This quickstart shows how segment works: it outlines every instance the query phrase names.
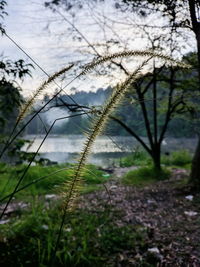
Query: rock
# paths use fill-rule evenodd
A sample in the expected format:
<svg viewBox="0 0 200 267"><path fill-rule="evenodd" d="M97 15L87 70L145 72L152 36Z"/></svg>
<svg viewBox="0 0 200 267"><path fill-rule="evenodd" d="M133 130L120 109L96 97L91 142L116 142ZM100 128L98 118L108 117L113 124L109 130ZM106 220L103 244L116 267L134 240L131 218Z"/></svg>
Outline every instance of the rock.
<svg viewBox="0 0 200 267"><path fill-rule="evenodd" d="M185 196L186 199L192 201L193 199L193 195L192 195Z"/></svg>
<svg viewBox="0 0 200 267"><path fill-rule="evenodd" d="M46 194L45 197L46 200L48 200L56 198L56 195L54 194Z"/></svg>
<svg viewBox="0 0 200 267"><path fill-rule="evenodd" d="M156 247L152 248L150 248L149 247L148 252L158 254L160 253L159 249Z"/></svg>
<svg viewBox="0 0 200 267"><path fill-rule="evenodd" d="M18 202L14 203L10 203L10 204L7 208L5 212L6 215L16 212L20 212L19 211L28 207L28 204L23 202ZM0 205L0 210L3 210L5 206L5 203L4 205Z"/></svg>
<svg viewBox="0 0 200 267"><path fill-rule="evenodd" d="M112 190L110 191L117 189L117 186L115 185L111 185L113 186L110 186L109 190Z"/></svg>
<svg viewBox="0 0 200 267"><path fill-rule="evenodd" d="M154 248L149 248L147 252L148 252L147 256L148 260L149 258L151 263L156 263L158 261L162 261L163 259L163 257L160 252L158 248L156 247L152 247Z"/></svg>
<svg viewBox="0 0 200 267"><path fill-rule="evenodd" d="M1 220L0 222L0 226L2 224L5 224L9 222L11 220L7 219L4 219L6 220Z"/></svg>
<svg viewBox="0 0 200 267"><path fill-rule="evenodd" d="M48 225L42 225L42 228L46 230L50 229L49 228Z"/></svg>
<svg viewBox="0 0 200 267"><path fill-rule="evenodd" d="M153 200L148 199L147 202L149 204L155 204L156 202L157 201Z"/></svg>
<svg viewBox="0 0 200 267"><path fill-rule="evenodd" d="M191 217L194 216L195 216L199 213L192 211L184 211L184 214Z"/></svg>

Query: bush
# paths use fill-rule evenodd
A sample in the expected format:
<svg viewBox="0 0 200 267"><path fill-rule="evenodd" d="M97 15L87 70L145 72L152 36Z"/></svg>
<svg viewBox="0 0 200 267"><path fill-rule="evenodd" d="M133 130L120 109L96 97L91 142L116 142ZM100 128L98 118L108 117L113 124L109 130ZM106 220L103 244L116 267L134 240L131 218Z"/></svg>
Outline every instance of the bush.
<svg viewBox="0 0 200 267"><path fill-rule="evenodd" d="M146 165L150 163L151 162L151 158L150 157L144 150L140 150L138 151L136 150L135 152L125 157L120 160L120 167L126 167L135 166L133 165L137 166Z"/></svg>
<svg viewBox="0 0 200 267"><path fill-rule="evenodd" d="M170 154L172 155L167 156L163 156L162 159L162 163L166 165L170 165L183 166L187 164L191 163L192 159L192 157L190 153L188 152L190 151L184 150L178 150L180 151L175 151Z"/></svg>
<svg viewBox="0 0 200 267"><path fill-rule="evenodd" d="M152 167L142 167L136 170L133 170L124 175L124 176L122 179L123 183L128 184L126 185L144 186L148 184L150 184L159 180L163 180L169 178L170 174L170 171L166 169L156 170Z"/></svg>

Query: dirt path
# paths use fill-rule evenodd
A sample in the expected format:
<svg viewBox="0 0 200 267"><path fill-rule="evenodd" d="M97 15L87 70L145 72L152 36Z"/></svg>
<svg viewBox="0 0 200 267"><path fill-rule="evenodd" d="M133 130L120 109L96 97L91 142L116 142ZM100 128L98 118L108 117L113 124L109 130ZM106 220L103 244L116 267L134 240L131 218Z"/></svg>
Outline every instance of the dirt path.
<svg viewBox="0 0 200 267"><path fill-rule="evenodd" d="M146 251L138 252L137 255L131 255L131 252L124 252L123 258L128 257L132 259L128 265L124 265L119 261L117 266L136 266L136 258L142 258L153 257L154 264L150 266L200 266L200 195L191 195L187 187L183 187L182 182L187 175L186 171L179 169L175 169L171 178L167 180L142 188L123 186L120 181L121 175L132 168L119 168L114 170L113 178L106 185L108 191L99 191L82 197L81 208L87 209L94 213L103 210L108 206L113 207L113 211L120 212L121 216L113 222L120 226L127 225L133 225L142 227L148 234L147 247Z"/></svg>

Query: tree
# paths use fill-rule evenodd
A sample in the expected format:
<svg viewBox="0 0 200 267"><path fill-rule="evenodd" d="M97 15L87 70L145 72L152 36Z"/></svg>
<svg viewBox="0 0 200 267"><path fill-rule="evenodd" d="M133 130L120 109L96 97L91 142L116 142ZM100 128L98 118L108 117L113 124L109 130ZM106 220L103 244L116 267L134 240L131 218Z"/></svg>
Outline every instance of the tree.
<svg viewBox="0 0 200 267"><path fill-rule="evenodd" d="M124 11L129 10L133 14L137 13L141 17L146 18L152 15L157 15L157 20L162 17L163 19L160 28L161 31L157 33L160 34L163 29L167 27L170 31L170 35L169 39L176 38L180 48L181 44L178 39L180 35L185 39L187 39L187 32L193 33L196 40L197 54L198 61L198 65L193 67L197 67L198 72L199 86L199 92L200 90L200 4L199 0L136 0L115 0L115 7ZM200 158L200 134L198 134L198 144L192 161L191 180L196 187L200 188L200 164L199 166ZM85 1L78 0L73 2L69 0L57 0L55 1L49 1L47 5L51 4L56 5L64 5L68 11L75 7L82 8ZM151 28L151 25L143 25L143 29ZM155 32L154 26L153 24L151 32ZM88 1L86 2L94 2L94 0ZM167 40L165 37L165 41Z"/></svg>
<svg viewBox="0 0 200 267"><path fill-rule="evenodd" d="M21 90L17 82L17 79L23 80L26 75L31 75L30 68L33 67L31 64L25 64L24 60L20 59L16 61L13 61L2 56L0 58L0 127L1 125L0 132L1 144L7 141L4 141L10 133L10 131L14 126L16 119L18 115L20 105L23 101L23 98L20 92ZM6 14L5 10L6 2L4 1L0 1L0 18L3 19ZM3 25L4 24L0 23L0 30L4 35L5 30ZM10 147L10 151L14 151L16 146L17 148L18 146L16 142L14 146ZM4 156L5 161L8 157Z"/></svg>
<svg viewBox="0 0 200 267"><path fill-rule="evenodd" d="M155 168L160 169L161 144L168 127L170 121L176 112L181 107L182 112L184 103L183 102L184 91L180 94L180 98L178 98L173 94L177 88L176 76L181 73L171 68L157 69L154 63L154 67L151 74L147 75L138 85L131 93L133 99L136 91L136 100L140 104L141 112L143 116L145 128L149 143L149 145L144 143L135 130L124 122L124 117L122 121L119 118L113 117L116 122L122 126L132 135L138 140L151 156L153 160ZM176 52L177 44L174 35L180 35L176 30L178 26L189 25L187 19L181 22L173 4L166 11L163 6L165 1L158 1L159 8L151 0L151 10L147 9L147 2L145 6L143 1L121 1L126 4L130 4L132 7L136 7L139 12L140 16L145 17L150 14L153 8L156 13L160 10L167 14L168 11L170 17L169 22L171 29L166 36L159 31L155 34L152 30L151 33L147 31L145 25L141 28L147 36L150 44L150 48L154 50L162 50L169 46L171 55ZM165 88L165 94L167 90L165 104L166 108L165 113L165 117L163 120L162 126L158 125L158 118L160 114L158 110L159 105L163 105L159 98L159 89L163 94L162 86L159 80L161 75L167 75L167 80L162 78L162 83L168 84L168 88ZM61 0L63 1L51 1L46 4L48 6L57 6L62 5L69 11L74 8L82 8L83 5L80 6L81 1L74 1L76 2ZM125 72L127 75L127 70L126 65L120 62L120 66L122 70L126 70ZM152 99L152 104L145 102L148 98ZM116 3L115 7L119 9L119 1L115 1ZM179 8L179 9L183 7L182 3ZM95 46L93 46L93 50L95 51ZM152 112L148 112L148 110L153 110ZM165 4L169 4L167 0ZM92 2L92 0L86 2Z"/></svg>
<svg viewBox="0 0 200 267"><path fill-rule="evenodd" d="M168 21L168 25L172 31L177 32L181 29L183 30L183 35L185 29L189 29L194 35L196 39L197 47L198 68L199 86L199 92L200 90L200 2L197 0L170 0L172 1L164 0L123 0L119 1L132 8L133 12L138 12L141 16L145 17L153 13L155 13L167 19ZM192 163L191 176L191 181L196 188L200 189L200 164L199 166L200 158L200 134L198 134L198 143L193 159Z"/></svg>
<svg viewBox="0 0 200 267"><path fill-rule="evenodd" d="M3 125L8 127L1 128L0 132L3 134L8 133L7 129L11 129L10 128L9 124L15 120L18 114L17 113L17 109L23 101L23 99L20 93L21 88L18 86L16 86L17 84L15 80L18 78L22 80L25 75L30 75L30 69L29 71L30 64L25 64L25 62L21 59L17 61L6 60L2 58L0 62L0 72L1 76L0 83L0 120L2 124Z"/></svg>
<svg viewBox="0 0 200 267"><path fill-rule="evenodd" d="M142 77L130 91L127 96L136 108L139 106L148 141L148 143L144 142L137 132L137 128L131 127L125 123L125 119L112 116L112 119L125 128L128 133L134 137L139 142L152 158L155 169L160 170L161 168L161 146L170 122L177 113L188 112L187 93L183 85L183 78L186 72L181 70L170 67L162 66L162 67L154 69L153 73L149 73Z"/></svg>

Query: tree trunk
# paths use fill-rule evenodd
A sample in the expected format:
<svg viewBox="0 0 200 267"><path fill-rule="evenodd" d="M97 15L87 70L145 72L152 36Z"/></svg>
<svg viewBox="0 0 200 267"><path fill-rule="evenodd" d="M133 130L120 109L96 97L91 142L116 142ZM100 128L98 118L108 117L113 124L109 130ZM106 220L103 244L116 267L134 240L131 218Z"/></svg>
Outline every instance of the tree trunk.
<svg viewBox="0 0 200 267"><path fill-rule="evenodd" d="M158 144L154 144L154 147L152 153L153 162L155 170L160 171L161 169L161 149L159 144L157 143Z"/></svg>
<svg viewBox="0 0 200 267"><path fill-rule="evenodd" d="M190 177L190 182L194 188L195 190L200 191L200 136L199 134L198 140L198 144L192 161L192 165Z"/></svg>
<svg viewBox="0 0 200 267"><path fill-rule="evenodd" d="M198 133L198 144L193 158L192 163L190 177L190 182L196 190L200 191L200 133ZM199 26L198 32L197 36L196 34L198 53L198 66L199 82L199 86L200 86L200 28ZM200 91L200 87L199 87L199 91Z"/></svg>
<svg viewBox="0 0 200 267"><path fill-rule="evenodd" d="M189 5L190 15L192 23L192 29L195 35L197 43L197 49L198 63L198 67L199 85L199 92L200 90L200 22L198 21L195 8L197 8L195 0L190 0L188 1ZM198 133L198 144L192 161L192 165L190 177L190 182L194 185L192 186L198 190L200 190L200 133Z"/></svg>
<svg viewBox="0 0 200 267"><path fill-rule="evenodd" d="M190 182L194 188L196 190L200 191L200 133L198 133L198 144L193 158L192 163L190 177ZM200 87L200 27L199 27L196 35L197 45L198 64L199 84ZM199 86L199 90L200 92L200 88Z"/></svg>

